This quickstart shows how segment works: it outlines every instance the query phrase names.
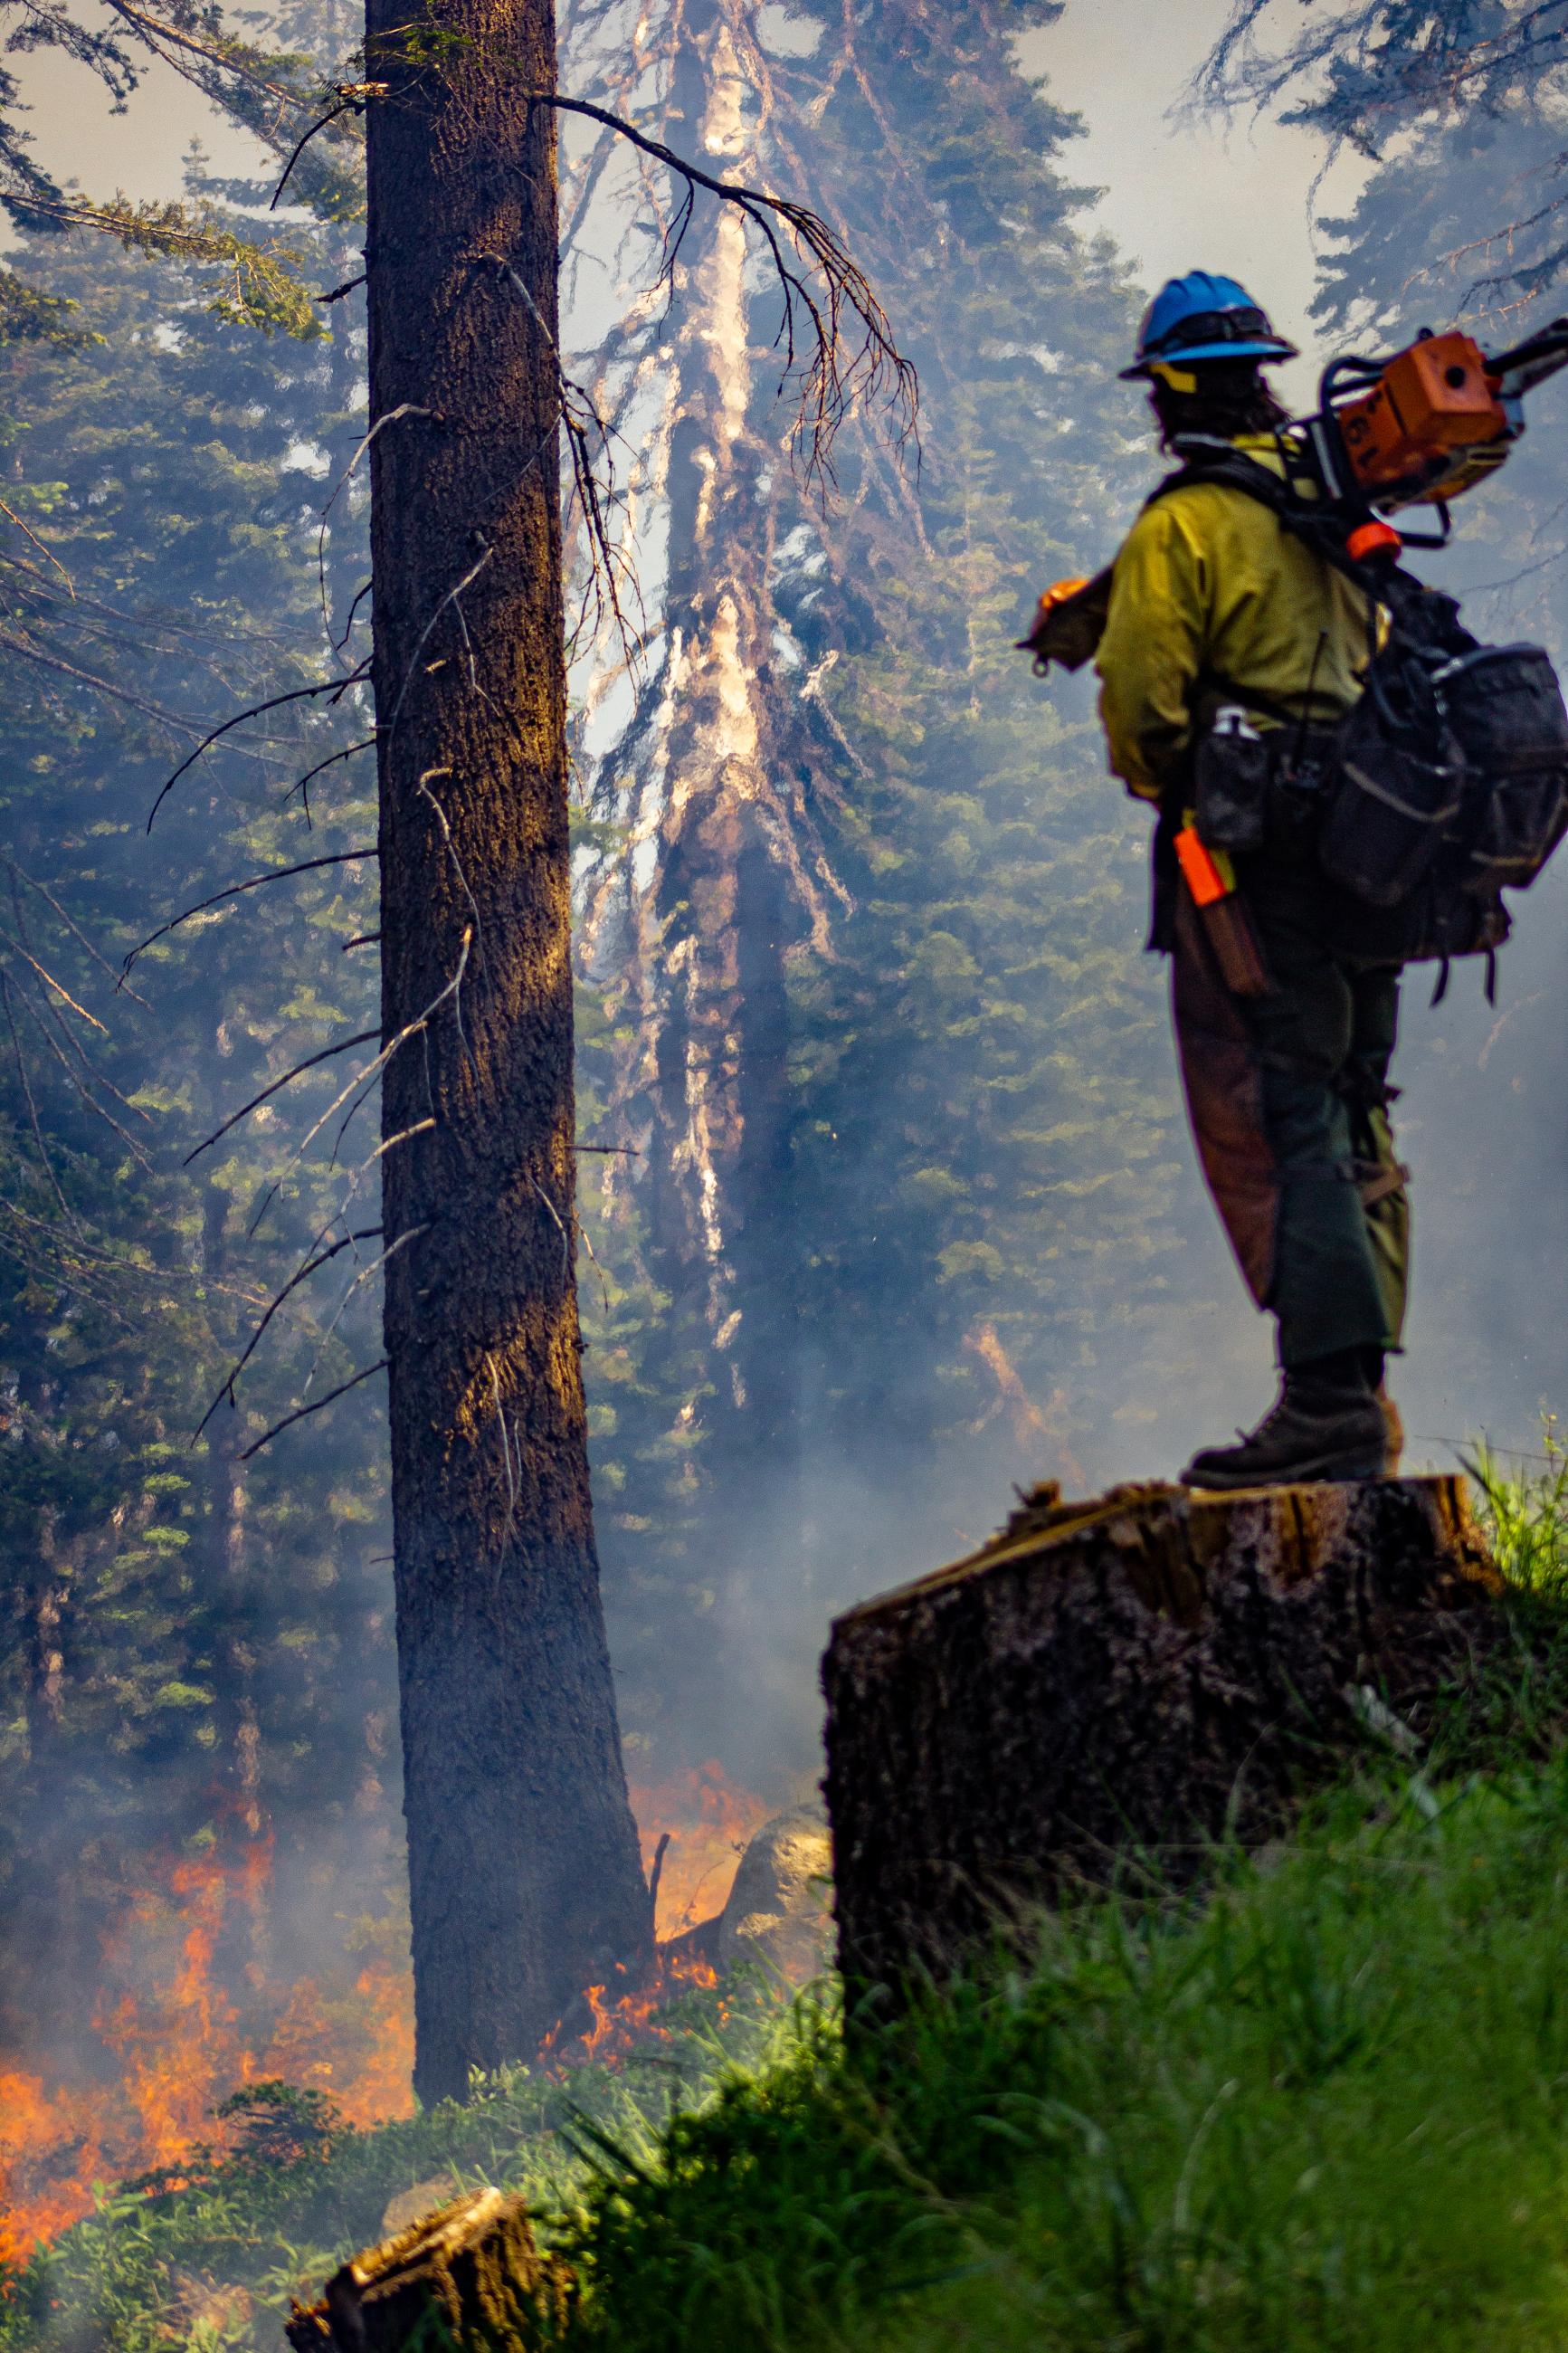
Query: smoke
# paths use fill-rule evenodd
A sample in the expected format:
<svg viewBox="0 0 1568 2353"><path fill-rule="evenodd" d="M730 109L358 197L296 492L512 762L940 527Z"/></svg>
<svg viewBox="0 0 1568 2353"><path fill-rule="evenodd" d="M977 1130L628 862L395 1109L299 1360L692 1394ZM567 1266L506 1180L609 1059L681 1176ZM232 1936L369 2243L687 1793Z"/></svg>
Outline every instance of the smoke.
<svg viewBox="0 0 1568 2353"><path fill-rule="evenodd" d="M673 618L639 689L604 658L581 663L582 1129L605 1156L583 1165L587 1372L607 1602L646 1861L668 1831L659 1921L672 1934L719 1906L738 1847L769 1810L810 1791L820 1760L817 1662L837 1611L972 1550L1042 1478L1079 1492L1173 1472L1268 1400L1269 1327L1247 1302L1185 1136L1159 962L1142 955L1149 819L1104 772L1087 678L1036 689L1007 650L1033 586L1105 559L1156 468L1137 393L1111 383L1142 300L1068 174L1087 175L1060 121L999 77L985 91L873 49L921 8L859 12L856 69L903 108L889 153L847 71L818 108L842 12L726 4L681 21L728 27L713 136L770 162L733 46L739 25L774 102L816 140L810 201L843 204L928 376L928 467L899 485L875 440L847 440L843 503L825 512L790 484L764 351L772 321L755 269L697 222L669 332L650 302L606 373L651 638ZM47 1411L70 1412L71 1461L147 1455L89 1525L60 1520L61 1590L6 1636L7 1756L20 1756L0 1859L15 1918L26 1855L82 1897L72 1941L45 1948L54 1986L0 2063L0 2162L21 2231L58 2223L97 2177L186 2158L227 2091L271 2072L330 2093L357 2119L401 2112L410 2031L381 1426L363 1396L247 1473L243 1511L184 1433L329 1205L306 1185L252 1255L244 1214L340 1082L333 1078L217 1161L208 1210L89 1155L63 1082L44 1106L82 1204L170 1278L114 1361L110 1397L44 1330L14 1380L13 1473ZM133 683L182 707L319 656L315 505L285 462L296 445L331 449L333 480L360 438L355 333L290 376L184 311L171 343L142 265L65 258L59 282L110 311L111 345L33 390L37 466L98 519L124 596L212 620L219 651L168 643ZM1431 1008L1428 968L1410 975L1395 1078L1417 1221L1409 1353L1393 1375L1417 1460L1446 1464L1479 1432L1525 1456L1568 1389L1564 857L1520 905L1494 1007L1470 965ZM364 876L344 875L211 917L141 969L151 1013L116 1008L116 1081L186 1146L272 1073L279 1038L314 1023L300 1049L374 1021ZM139 817L168 765L155 740L17 704L8 846L129 941L186 899L313 849L276 805L306 743L230 755L143 840ZM1568 647L1562 533L1568 400L1553 389L1503 480L1460 508L1461 546L1433 575L1464 586L1477 628ZM576 340L603 352L623 292L609 267L643 250L613 212L579 237ZM293 1399L346 1282L259 1366L247 1437ZM1432 243L1396 178L1384 202L1380 311ZM368 839L363 769L313 811L332 848ZM358 583L363 513L344 497L329 549L339 617ZM1524 164L1505 125L1465 198L1481 212ZM104 487L98 452L136 418L147 480ZM1271 215L1249 181L1252 234L1306 247L1294 186ZM346 1371L374 1335L368 1284L334 1337ZM66 1624L31 1727L25 1690L45 1624ZM1127 159L1147 211L1191 159ZM592 11L600 50L621 64L626 12ZM646 204L640 171L612 164L606 202ZM693 681L739 731L691 725ZM696 579L676 501L706 535ZM37 1528L6 1522L29 1577ZM1226 164L1208 156L1206 200L1223 206ZM68 1736L46 1749L53 1690Z"/></svg>

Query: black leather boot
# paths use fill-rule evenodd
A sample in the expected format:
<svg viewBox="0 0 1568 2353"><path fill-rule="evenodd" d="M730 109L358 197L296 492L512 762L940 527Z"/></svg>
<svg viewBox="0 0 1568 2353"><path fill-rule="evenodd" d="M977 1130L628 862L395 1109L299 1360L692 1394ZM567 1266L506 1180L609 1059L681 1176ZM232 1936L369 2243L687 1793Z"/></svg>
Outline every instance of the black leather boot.
<svg viewBox="0 0 1568 2353"><path fill-rule="evenodd" d="M1319 1481L1343 1481L1380 1477L1385 1472L1390 1434L1380 1400L1364 1383L1337 1384L1308 1372L1286 1373L1277 1404L1250 1435L1238 1432L1239 1444L1200 1451L1180 1476L1182 1485L1220 1491Z"/></svg>

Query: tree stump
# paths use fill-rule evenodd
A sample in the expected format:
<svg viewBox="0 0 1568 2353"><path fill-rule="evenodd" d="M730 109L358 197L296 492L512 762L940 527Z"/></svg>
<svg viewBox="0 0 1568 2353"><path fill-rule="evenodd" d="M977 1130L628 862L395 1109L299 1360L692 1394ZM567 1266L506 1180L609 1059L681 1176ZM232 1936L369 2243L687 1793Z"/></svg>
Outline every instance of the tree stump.
<svg viewBox="0 0 1568 2353"><path fill-rule="evenodd" d="M537 2251L524 2200L489 2187L454 2201L345 2264L328 2281L322 2298L308 2309L295 2305L285 2332L296 2353L404 2353L404 2348L448 2345L468 2353L529 2353L556 2339L569 2315L574 2282L566 2264Z"/></svg>
<svg viewBox="0 0 1568 2353"><path fill-rule="evenodd" d="M1253 1840L1277 1830L1288 1800L1371 1733L1407 1743L1431 1695L1500 1630L1499 1579L1473 1523L1461 1478L1433 1476L1208 1494L1160 1485L1118 1488L1097 1501L1064 1504L1055 1485L1035 1490L1000 1534L973 1556L853 1609L836 1623L822 1671L828 1706L826 1795L833 1831L840 1965L852 1989L950 1973L956 1961L1071 1883L1152 1872L1181 1881L1227 1831Z"/></svg>

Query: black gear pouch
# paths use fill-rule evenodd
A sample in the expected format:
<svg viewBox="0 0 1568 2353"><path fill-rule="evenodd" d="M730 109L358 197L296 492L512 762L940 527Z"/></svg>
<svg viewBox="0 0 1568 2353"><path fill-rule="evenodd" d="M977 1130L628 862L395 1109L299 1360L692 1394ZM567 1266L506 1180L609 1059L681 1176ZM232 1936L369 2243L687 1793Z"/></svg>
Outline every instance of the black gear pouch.
<svg viewBox="0 0 1568 2353"><path fill-rule="evenodd" d="M1217 709L1208 729L1199 737L1194 756L1193 804L1196 831L1205 847L1240 854L1262 849L1268 837L1269 786L1274 763L1270 744L1238 705L1226 704Z"/></svg>

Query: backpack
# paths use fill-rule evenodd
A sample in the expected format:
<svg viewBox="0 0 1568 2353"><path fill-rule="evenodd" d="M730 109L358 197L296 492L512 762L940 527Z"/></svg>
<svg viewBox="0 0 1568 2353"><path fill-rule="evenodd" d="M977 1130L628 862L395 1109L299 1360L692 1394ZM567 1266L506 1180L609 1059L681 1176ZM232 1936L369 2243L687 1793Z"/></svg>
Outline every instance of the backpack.
<svg viewBox="0 0 1568 2353"><path fill-rule="evenodd" d="M1506 937L1510 924L1500 892L1532 882L1568 829L1568 708L1545 650L1531 645L1484 646L1460 624L1457 602L1395 567L1382 567L1375 580L1346 552L1343 522L1297 501L1285 481L1238 451L1217 443L1194 453L1152 496L1197 481L1223 482L1268 505L1283 525L1356 583L1369 597L1369 657L1363 694L1329 733L1321 765L1315 857L1343 906L1338 944L1348 952L1403 963L1492 952ZM1380 605L1388 616L1388 636L1377 645L1375 617ZM1268 707L1219 680L1226 697Z"/></svg>

